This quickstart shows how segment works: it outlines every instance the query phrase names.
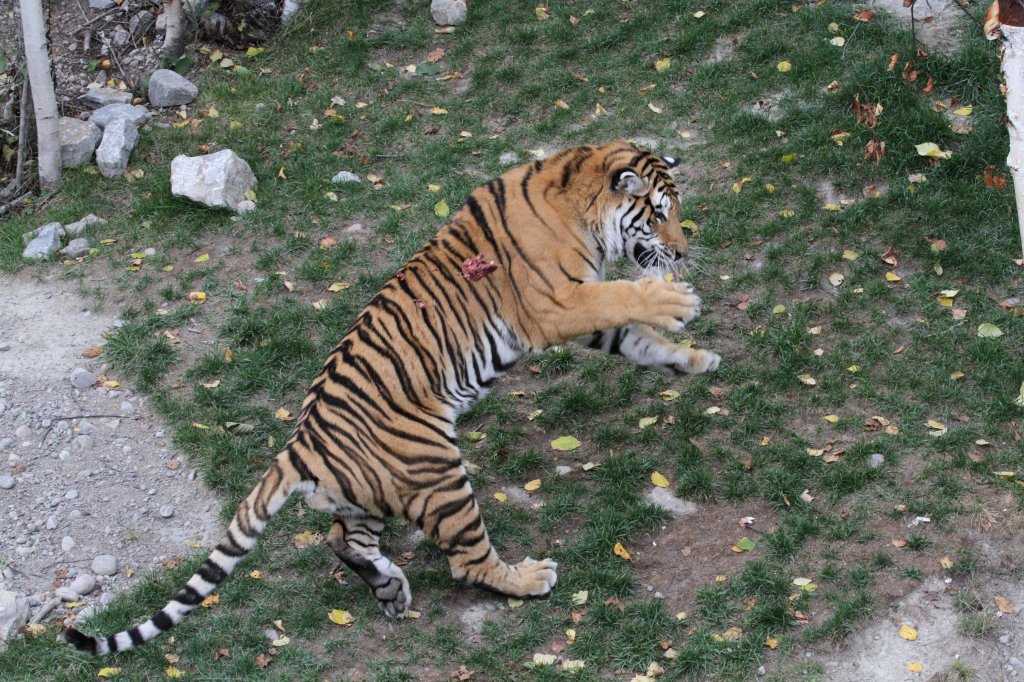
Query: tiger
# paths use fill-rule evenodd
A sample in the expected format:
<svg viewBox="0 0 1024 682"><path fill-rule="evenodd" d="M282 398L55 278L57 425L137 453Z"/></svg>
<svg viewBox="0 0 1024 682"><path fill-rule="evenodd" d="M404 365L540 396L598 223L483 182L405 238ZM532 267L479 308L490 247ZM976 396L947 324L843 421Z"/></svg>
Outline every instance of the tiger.
<svg viewBox="0 0 1024 682"><path fill-rule="evenodd" d="M680 160L646 151L625 140L603 145L569 148L510 170L473 191L444 227L382 286L328 356L310 386L289 440L240 506L222 539L174 597L146 622L111 636L93 637L68 626L64 638L77 649L99 655L131 649L171 629L217 588L254 546L270 520L293 494L300 493L310 508L325 511L333 518L325 543L348 568L364 580L386 616L400 620L408 614L413 598L404 571L380 551L379 541L387 517L400 517L415 525L444 552L454 578L512 597L542 597L556 585L558 564L551 557L506 564L492 546L457 444L456 417L482 398L522 356L574 340L650 368L672 373L698 374L719 368L718 353L676 345L655 329L679 331L701 314L701 299L693 286L675 275L685 270L689 247L679 219L680 198L670 173ZM605 281L606 263L628 257L646 273L637 279Z"/></svg>

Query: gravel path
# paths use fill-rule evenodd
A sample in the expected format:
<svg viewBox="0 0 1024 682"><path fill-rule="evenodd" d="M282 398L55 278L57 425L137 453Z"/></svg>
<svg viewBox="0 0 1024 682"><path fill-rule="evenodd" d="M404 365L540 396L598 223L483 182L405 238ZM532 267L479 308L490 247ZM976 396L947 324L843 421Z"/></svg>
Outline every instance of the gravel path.
<svg viewBox="0 0 1024 682"><path fill-rule="evenodd" d="M193 546L208 546L220 539L219 498L204 488L181 454L171 447L162 422L150 412L146 399L123 387L106 388L89 380L104 375L103 359L85 359L83 349L103 345L101 334L117 325L111 312L94 312L75 292L75 285L55 278L41 283L0 275L0 565L3 569L0 588L26 594L34 615L61 598L48 618L62 616L67 601L86 603L73 608L79 611L107 603L114 591L136 582L164 561L186 555ZM114 415L88 419L71 415Z"/></svg>

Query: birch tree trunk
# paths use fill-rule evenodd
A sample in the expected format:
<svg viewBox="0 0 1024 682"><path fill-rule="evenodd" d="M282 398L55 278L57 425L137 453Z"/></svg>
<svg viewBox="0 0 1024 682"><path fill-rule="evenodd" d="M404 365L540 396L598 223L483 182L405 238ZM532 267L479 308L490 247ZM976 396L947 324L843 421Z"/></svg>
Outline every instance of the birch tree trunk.
<svg viewBox="0 0 1024 682"><path fill-rule="evenodd" d="M1022 251L1024 255L1024 0L995 0L986 12L983 29L987 39L1002 41L1002 69L1004 81L1003 89L1006 99L1008 136L1010 144L1007 162L1013 181Z"/></svg>
<svg viewBox="0 0 1024 682"><path fill-rule="evenodd" d="M48 50L45 23L41 0L20 0L23 38L37 132L38 166L41 188L45 190L54 188L60 183L62 172L58 112L51 72L51 65Z"/></svg>
<svg viewBox="0 0 1024 682"><path fill-rule="evenodd" d="M184 49L183 28L184 30L183 7L182 0L165 0L165 8L164 12L166 19L165 34L163 48L164 55L176 58L182 55Z"/></svg>

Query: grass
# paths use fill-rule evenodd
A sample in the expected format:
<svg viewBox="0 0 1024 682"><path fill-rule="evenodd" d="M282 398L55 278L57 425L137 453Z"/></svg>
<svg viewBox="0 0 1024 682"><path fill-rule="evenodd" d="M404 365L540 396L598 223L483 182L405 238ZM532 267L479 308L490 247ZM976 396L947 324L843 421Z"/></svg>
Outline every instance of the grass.
<svg viewBox="0 0 1024 682"><path fill-rule="evenodd" d="M581 679L640 673L657 660L671 678L747 679L763 663L773 679L822 679L820 665L800 659L805 646L839 642L887 606L872 595L882 581L909 589L930 575L972 576L976 560L950 546L959 524L994 497L1008 495L1020 506L1024 490L991 472L1020 470L1018 385L1024 376L1024 318L999 302L1020 293L1011 191L984 186L985 167L1001 169L1006 150L995 52L972 32L956 54L911 58L917 81L901 77L911 37L891 20L856 23L851 2L810 6L759 0L709 10L694 2L551 4L543 22L527 4L473 1L467 22L451 34L435 34L422 3L310 1L286 32L255 59L237 55L249 76L205 67L191 125L147 132L133 158L145 176L130 184L75 170L41 209L0 224L0 269L20 270L20 233L48 220L69 222L92 210L111 220L96 236L113 240L83 262L54 266L98 303L105 286L130 292L132 305L104 351L115 372L150 394L179 446L232 510L290 432L275 410L297 411L305 386L329 350L384 280L438 228L437 201L456 207L474 187L501 172L500 154L627 137L644 138L685 159L683 218L694 220L701 257L693 279L705 300L705 314L682 339L724 353L717 375L671 380L577 348L563 346L531 359L461 420L462 431L484 431L484 440L461 442L492 538L505 557L547 553L560 561L560 582L549 599L515 605L454 583L437 548L394 523L384 541L391 556L404 555L420 619L392 626L353 575L338 583L325 545L294 550L294 533L327 530L328 519L292 504L275 519L267 536L220 592L221 600L150 646L99 663L54 644L57 629L13 644L0 662L2 679L92 679L103 664L122 667L121 679L162 679L170 654L190 679L445 679L461 665L489 679L560 679L566 672L522 666L540 651L587 662ZM258 210L236 219L170 197L167 168L173 155L225 147L249 160L258 178ZM149 577L85 626L98 633L126 627L160 606L202 558ZM673 493L701 504L710 527L694 529L644 500L653 470L668 476ZM644 589L653 544L705 554L670 564L687 586L657 598ZM971 133L954 134L935 101L972 103ZM750 554L728 551L741 533L725 515L757 516ZM491 495L536 478L544 484L521 508ZM856 122L853 97L885 106L874 130ZM292 640L263 668L271 646L262 633L280 619ZM339 169L381 177L380 187L330 184ZM190 326L214 339L201 354L174 342ZM954 153L937 164L917 155L914 145L929 140ZM579 437L584 447L555 457L547 442L566 433ZM984 637L987 613L965 609L962 630ZM475 603L492 611L474 632L459 619ZM331 608L350 609L357 622L343 630L324 618ZM889 149L878 164L864 160L864 146L877 138ZM715 571L688 584L690 564L713 558ZM935 297L953 288L960 321ZM924 559L933 550L955 558L951 570ZM425 56L438 46L446 50L435 76ZM978 338L979 323L995 323L1002 337ZM843 49L830 44L833 21L848 40ZM130 253L157 250L133 272ZM629 564L612 553L618 542L634 553ZM794 577L812 578L815 592L795 588ZM729 45L726 59L709 60L717 44ZM931 525L905 530L915 516L928 516ZM906 550L895 554L889 540L905 535ZM668 403L658 394L671 386L682 394ZM205 305L187 301L192 290L208 294ZM636 428L643 416L659 416L655 427ZM352 286L331 294L332 281Z"/></svg>

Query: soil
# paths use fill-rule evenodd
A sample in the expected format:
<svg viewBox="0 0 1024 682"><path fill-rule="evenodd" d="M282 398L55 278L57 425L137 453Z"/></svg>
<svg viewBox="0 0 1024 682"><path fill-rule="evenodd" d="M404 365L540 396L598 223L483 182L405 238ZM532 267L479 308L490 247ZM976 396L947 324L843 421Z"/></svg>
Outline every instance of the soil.
<svg viewBox="0 0 1024 682"><path fill-rule="evenodd" d="M86 605L108 602L112 591L134 583L151 570L219 539L222 529L219 519L220 499L204 488L184 456L170 444L163 422L154 416L145 398L124 387L101 383L117 379L105 371L103 360L83 358L83 350L103 345L103 334L117 327L113 311L95 311L75 293L75 286L52 275L35 281L25 276L0 276L0 348L10 347L0 353L0 444L3 460L1 474L13 477L13 486L0 490L2 585L27 596L34 607L52 600L55 588L67 585L80 573L90 573L94 557L112 554L119 562L114 576L97 576L98 588L83 598ZM95 374L98 383L85 389L73 388L69 377L77 367ZM59 606L50 617L69 611Z"/></svg>

